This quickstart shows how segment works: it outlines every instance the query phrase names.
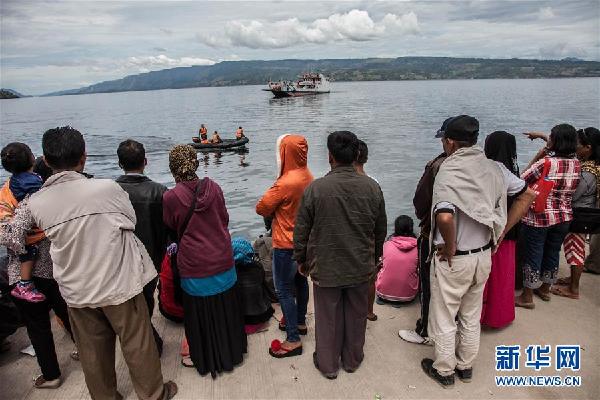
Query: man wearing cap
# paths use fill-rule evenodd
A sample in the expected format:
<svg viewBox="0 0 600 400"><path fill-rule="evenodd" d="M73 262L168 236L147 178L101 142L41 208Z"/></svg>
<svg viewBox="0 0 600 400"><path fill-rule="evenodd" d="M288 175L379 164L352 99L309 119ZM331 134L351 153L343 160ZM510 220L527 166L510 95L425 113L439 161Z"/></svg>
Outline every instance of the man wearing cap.
<svg viewBox="0 0 600 400"><path fill-rule="evenodd" d="M444 150L448 157L442 164L435 179L432 202L430 243L432 247L430 280L431 284L431 293L429 321L429 333L435 344L435 360L424 358L421 363L423 370L433 379L445 388L453 386L455 372L462 381L469 382L472 376L472 364L479 350L481 308L483 290L490 271L492 250L501 242L505 232L514 226L526 212L535 195L522 180L511 173L500 163L487 159L482 149L476 146L479 129L478 120L468 115L461 115L451 119L435 137L441 138ZM511 207L507 212L507 195L516 197ZM455 336L458 328L458 344Z"/></svg>

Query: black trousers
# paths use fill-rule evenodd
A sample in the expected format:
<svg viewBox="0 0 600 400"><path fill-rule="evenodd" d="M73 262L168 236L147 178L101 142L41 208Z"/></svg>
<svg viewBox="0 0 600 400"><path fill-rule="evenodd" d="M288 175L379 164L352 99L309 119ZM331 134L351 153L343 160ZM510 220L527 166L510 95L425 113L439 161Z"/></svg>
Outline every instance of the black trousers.
<svg viewBox="0 0 600 400"><path fill-rule="evenodd" d="M429 237L425 237L421 235L417 240L418 244L419 279L420 285L420 296L421 310L420 317L417 321L415 330L421 337L428 337L428 326L429 306L431 293L430 290L430 271L431 263L426 261L428 260L430 251L429 242Z"/></svg>
<svg viewBox="0 0 600 400"><path fill-rule="evenodd" d="M154 294L157 286L158 276L143 287L143 295L145 299L150 317L150 321L153 315L155 302ZM151 323L153 335L158 349L159 354L162 355L163 341L153 325Z"/></svg>
<svg viewBox="0 0 600 400"><path fill-rule="evenodd" d="M59 291L58 285L55 280L34 277L33 280L37 289L46 296L46 300L39 303L33 303L12 297L19 311L24 322L30 339L36 354L36 358L45 380L53 380L59 378L61 374L57 359L53 337L49 311L53 310L55 314L62 322L65 328L73 338L70 322L67 309L67 305Z"/></svg>

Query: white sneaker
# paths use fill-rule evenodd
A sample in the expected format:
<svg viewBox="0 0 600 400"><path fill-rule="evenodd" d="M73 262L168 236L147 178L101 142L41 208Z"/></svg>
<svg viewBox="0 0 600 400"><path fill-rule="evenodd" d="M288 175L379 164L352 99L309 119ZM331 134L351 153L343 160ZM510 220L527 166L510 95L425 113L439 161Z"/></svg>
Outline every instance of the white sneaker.
<svg viewBox="0 0 600 400"><path fill-rule="evenodd" d="M399 337L404 340L411 343L420 344L431 346L433 346L433 341L428 337L423 337L413 330L399 330L398 333Z"/></svg>
<svg viewBox="0 0 600 400"><path fill-rule="evenodd" d="M28 355L34 357L36 357L36 354L32 344L20 350L20 353Z"/></svg>

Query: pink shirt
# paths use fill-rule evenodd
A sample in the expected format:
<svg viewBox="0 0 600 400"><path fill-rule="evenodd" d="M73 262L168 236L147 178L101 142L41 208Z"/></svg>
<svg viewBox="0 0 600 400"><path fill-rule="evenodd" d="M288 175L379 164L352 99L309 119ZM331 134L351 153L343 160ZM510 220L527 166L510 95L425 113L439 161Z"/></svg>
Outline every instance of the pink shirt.
<svg viewBox="0 0 600 400"><path fill-rule="evenodd" d="M418 292L419 282L417 270L418 259L417 238L396 236L385 242L383 248L383 268L379 271L376 283L376 291L378 296L386 300L395 301L412 301Z"/></svg>

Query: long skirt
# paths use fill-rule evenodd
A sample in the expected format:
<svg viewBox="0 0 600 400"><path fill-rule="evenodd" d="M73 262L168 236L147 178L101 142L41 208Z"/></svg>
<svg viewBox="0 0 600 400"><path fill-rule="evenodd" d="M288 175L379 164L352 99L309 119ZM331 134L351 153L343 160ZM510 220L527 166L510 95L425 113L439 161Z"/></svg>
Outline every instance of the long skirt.
<svg viewBox="0 0 600 400"><path fill-rule="evenodd" d="M481 324L494 328L502 328L510 324L515 318L514 294L515 288L515 256L516 242L512 240L504 240L497 251L492 257L492 265L490 274L484 290L481 320Z"/></svg>
<svg viewBox="0 0 600 400"><path fill-rule="evenodd" d="M199 296L192 296L184 292L183 296L185 332L189 343L190 356L199 374L203 376L210 373L214 380L219 373L226 371L232 371L234 367L243 361L243 356L247 351L247 339L244 328L244 317L241 306L237 285L235 285L226 291L216 295L203 297Z"/></svg>

